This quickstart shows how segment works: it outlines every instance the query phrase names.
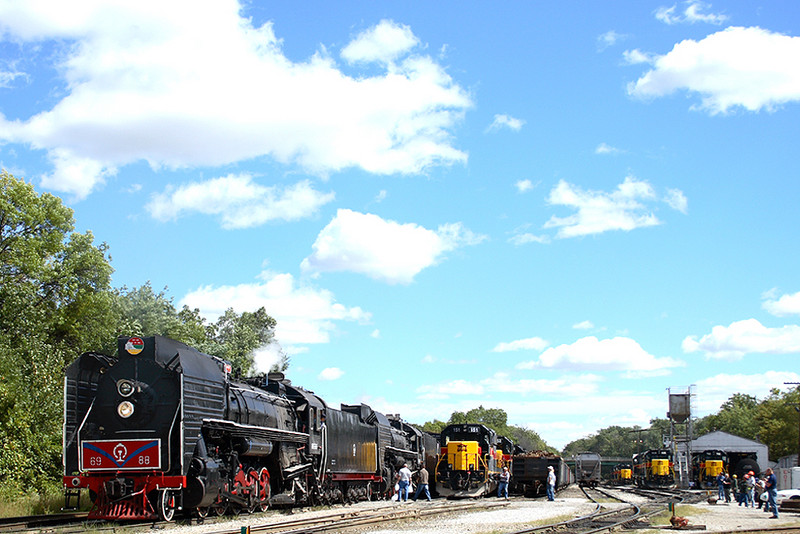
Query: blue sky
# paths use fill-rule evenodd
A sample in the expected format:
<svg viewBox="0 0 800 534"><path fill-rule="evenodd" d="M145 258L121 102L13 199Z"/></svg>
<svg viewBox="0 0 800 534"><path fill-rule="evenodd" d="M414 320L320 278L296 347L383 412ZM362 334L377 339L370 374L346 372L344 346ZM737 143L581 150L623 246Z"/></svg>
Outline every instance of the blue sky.
<svg viewBox="0 0 800 534"><path fill-rule="evenodd" d="M208 2L0 0L0 166L63 199L74 211L78 227L110 245L115 286L151 284L213 320L229 306L240 312L264 307L278 320L277 344L259 351L259 363L269 365L278 349L291 355L290 378L336 404L362 402L417 423L479 406L504 408L512 424L530 427L556 448L609 425L647 425L650 418L666 416L668 391L693 390L695 415L711 414L735 391L763 397L787 381L800 381L796 362L800 344L799 222L800 14L796 2L435 2Z"/></svg>

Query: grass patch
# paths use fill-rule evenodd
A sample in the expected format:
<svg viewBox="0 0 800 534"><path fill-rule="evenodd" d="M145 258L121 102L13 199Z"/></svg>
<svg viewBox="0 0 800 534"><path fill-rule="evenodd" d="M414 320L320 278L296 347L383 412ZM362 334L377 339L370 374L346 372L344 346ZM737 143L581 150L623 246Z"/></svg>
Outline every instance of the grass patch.
<svg viewBox="0 0 800 534"><path fill-rule="evenodd" d="M0 500L0 517L13 517L59 513L64 504L64 492L57 488L51 488L43 491L37 494L26 494L4 495L2 500Z"/></svg>

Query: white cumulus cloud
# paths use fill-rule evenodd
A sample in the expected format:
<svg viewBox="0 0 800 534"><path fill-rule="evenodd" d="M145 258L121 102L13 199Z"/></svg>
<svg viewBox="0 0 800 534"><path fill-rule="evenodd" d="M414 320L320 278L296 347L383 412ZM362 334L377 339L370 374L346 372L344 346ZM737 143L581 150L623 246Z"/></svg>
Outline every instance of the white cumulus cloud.
<svg viewBox="0 0 800 534"><path fill-rule="evenodd" d="M223 228L246 228L260 225L272 220L283 220L290 221L313 215L323 205L333 200L335 195L331 193L322 193L314 189L307 179L287 187L265 186L255 183L249 174L227 175L227 176L200 182L184 184L177 187L168 186L164 192L153 195L147 209L154 218L164 221L176 219L185 214L195 212L219 217Z"/></svg>
<svg viewBox="0 0 800 534"><path fill-rule="evenodd" d="M766 371L764 373L750 374L735 373L737 374L723 373L700 380L696 382L697 411L700 416L717 412L722 404L729 399L732 394L737 393L751 395L760 399L766 398L772 389L787 389L786 382L800 382L800 374L786 371Z"/></svg>
<svg viewBox="0 0 800 534"><path fill-rule="evenodd" d="M792 294L785 294L776 299L770 296L763 302L762 307L771 314L777 316L782 316L800 314L800 292Z"/></svg>
<svg viewBox="0 0 800 534"><path fill-rule="evenodd" d="M669 374L672 368L685 366L685 362L668 357L660 358L648 353L633 339L622 337L599 340L596 336L583 337L572 344L564 344L546 349L538 359L518 364L517 369L549 368L589 370L594 371L624 371L631 378Z"/></svg>
<svg viewBox="0 0 800 534"><path fill-rule="evenodd" d="M519 193L524 193L531 190L535 188L536 186L532 181L528 179L519 180L514 184Z"/></svg>
<svg viewBox="0 0 800 534"><path fill-rule="evenodd" d="M551 205L572 207L577 212L567 217L552 216L545 224L543 228L559 228L556 237L567 238L600 233L613 230L629 231L637 228L657 225L661 223L654 214L648 211L644 202L657 200L657 196L652 186L648 183L628 176L612 193L597 191L585 190L580 187L561 180L550 193L548 201Z"/></svg>
<svg viewBox="0 0 800 534"><path fill-rule="evenodd" d="M290 353L302 352L306 344L329 343L331 332L336 331L336 323L342 321L355 321L366 324L371 318L371 314L358 307L348 307L338 302L330 291L296 284L291 274L262 273L260 282L228 286L204 286L188 293L180 300L179 305L199 309L202 315L212 322L230 308L237 312L254 311L263 306L277 322L275 336L278 342Z"/></svg>
<svg viewBox="0 0 800 534"><path fill-rule="evenodd" d="M366 30L342 49L342 58L357 63L345 73L324 47L305 61L291 61L282 51L283 42L269 22L256 27L246 12L248 7L235 0L205 1L200 9L195 1L120 0L106 3L98 0L73 3L43 2L0 2L0 39L24 43L18 54L34 52L42 44L56 43L59 51L37 59L51 62L52 71L63 77L50 82L59 100L49 109L11 121L0 115L0 142L23 144L46 153L53 169L42 177L44 186L83 198L123 167L142 160L154 168L191 168L226 165L264 156L321 176L354 167L374 174L419 173L432 166L465 163L467 154L452 145L451 130L473 103L469 94L455 83L437 59L414 51L420 44L409 27L385 20Z"/></svg>
<svg viewBox="0 0 800 534"><path fill-rule="evenodd" d="M329 367L331 368L326 368L321 371L318 376L319 380L327 381L331 381L336 380L340 378L344 375L344 371L338 368L334 367Z"/></svg>
<svg viewBox="0 0 800 534"><path fill-rule="evenodd" d="M595 154L603 155L608 154L614 155L623 152L621 149L614 147L603 142L598 145L595 149Z"/></svg>
<svg viewBox="0 0 800 534"><path fill-rule="evenodd" d="M494 116L493 121L487 129L488 132L496 131L503 128L507 128L516 131L520 131L525 122L524 120L512 117L505 114L498 114Z"/></svg>
<svg viewBox="0 0 800 534"><path fill-rule="evenodd" d="M409 26L395 23L390 20L382 20L377 25L362 32L342 50L341 55L346 61L353 63L374 61L388 63L415 48L420 43Z"/></svg>
<svg viewBox="0 0 800 534"><path fill-rule="evenodd" d="M656 10L655 15L656 19L670 25L682 23L687 23L691 24L698 23L706 23L718 25L726 21L728 17L722 14L708 13L702 13L703 10L710 7L710 5L697 0L690 0L685 2L686 6L684 10L678 14L676 5L668 7L661 7Z"/></svg>
<svg viewBox="0 0 800 534"><path fill-rule="evenodd" d="M357 272L391 284L408 284L421 271L441 261L446 253L462 246L478 244L487 237L474 234L458 223L442 225L434 231L412 223L401 223L383 219L377 215L361 213L341 208L334 218L318 235L312 247L314 252L303 261L301 266L304 271L315 273L343 271Z"/></svg>
<svg viewBox="0 0 800 534"><path fill-rule="evenodd" d="M697 41L688 39L676 44L670 52L652 59L653 68L627 87L628 95L643 99L666 96L682 89L702 96L699 108L711 114L725 113L734 108L740 107L750 111L773 111L780 105L800 100L800 41L800 37L771 32L758 27L730 27Z"/></svg>
<svg viewBox="0 0 800 534"><path fill-rule="evenodd" d="M492 352L504 352L524 350L533 350L540 351L549 346L549 343L544 339L537 337L532 337L513 341L498 343L492 350Z"/></svg>
<svg viewBox="0 0 800 534"><path fill-rule="evenodd" d="M706 357L711 359L738 360L747 354L783 354L800 353L800 325L788 325L777 328L766 327L754 318L731 323L728 327L720 325L713 327L710 333L699 338L695 336L687 336L682 343L683 350L688 353L699 352L704 352Z"/></svg>

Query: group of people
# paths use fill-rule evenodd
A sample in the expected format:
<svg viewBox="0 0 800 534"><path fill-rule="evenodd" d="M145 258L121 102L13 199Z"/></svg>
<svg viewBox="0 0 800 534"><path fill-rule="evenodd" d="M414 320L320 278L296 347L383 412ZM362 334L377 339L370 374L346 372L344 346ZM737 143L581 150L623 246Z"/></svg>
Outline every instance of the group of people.
<svg viewBox="0 0 800 534"><path fill-rule="evenodd" d="M404 463L402 468L398 472L396 476L398 488L398 502L407 502L413 474L409 468L407 463ZM429 474L426 467L422 466L416 473L418 481L416 493L413 498L414 501L418 500L423 491L427 501L431 501L429 489Z"/></svg>
<svg viewBox="0 0 800 534"><path fill-rule="evenodd" d="M741 478L734 474L733 476L723 472L718 475L716 479L718 487L718 500L727 503L732 502L731 493L740 506L759 508L764 508L765 512L772 512L771 518L778 518L778 509L776 501L777 495L777 479L772 469L768 468L762 478L757 477L753 471L743 474Z"/></svg>
<svg viewBox="0 0 800 534"><path fill-rule="evenodd" d="M398 492L398 502L408 502L409 491L414 473L408 468L408 464L404 463L402 468L398 471L396 476ZM416 473L418 480L416 493L413 498L414 501L418 500L423 491L427 501L431 501L429 489L429 474L426 467L422 466ZM508 499L508 489L511 476L508 467L504 466L502 471L498 477L498 497ZM548 472L546 488L548 501L554 501L556 481L556 477L553 466L548 466Z"/></svg>

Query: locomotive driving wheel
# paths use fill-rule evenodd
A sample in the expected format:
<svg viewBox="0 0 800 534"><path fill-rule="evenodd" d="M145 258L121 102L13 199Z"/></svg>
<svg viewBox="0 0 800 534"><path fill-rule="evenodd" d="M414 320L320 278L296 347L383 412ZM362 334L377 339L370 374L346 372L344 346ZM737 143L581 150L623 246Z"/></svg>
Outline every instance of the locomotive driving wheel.
<svg viewBox="0 0 800 534"><path fill-rule="evenodd" d="M270 479L268 470L263 466L259 471L257 477L256 493L257 495L257 509L261 512L265 512L269 507L271 495Z"/></svg>
<svg viewBox="0 0 800 534"><path fill-rule="evenodd" d="M163 490L158 493L160 493L158 503L158 511L163 521L170 522L174 518L176 507L176 500L175 493L169 490Z"/></svg>
<svg viewBox="0 0 800 534"><path fill-rule="evenodd" d="M226 514L228 507L228 502L224 501L222 497L218 497L217 501L211 505L211 510L215 515L220 517Z"/></svg>

